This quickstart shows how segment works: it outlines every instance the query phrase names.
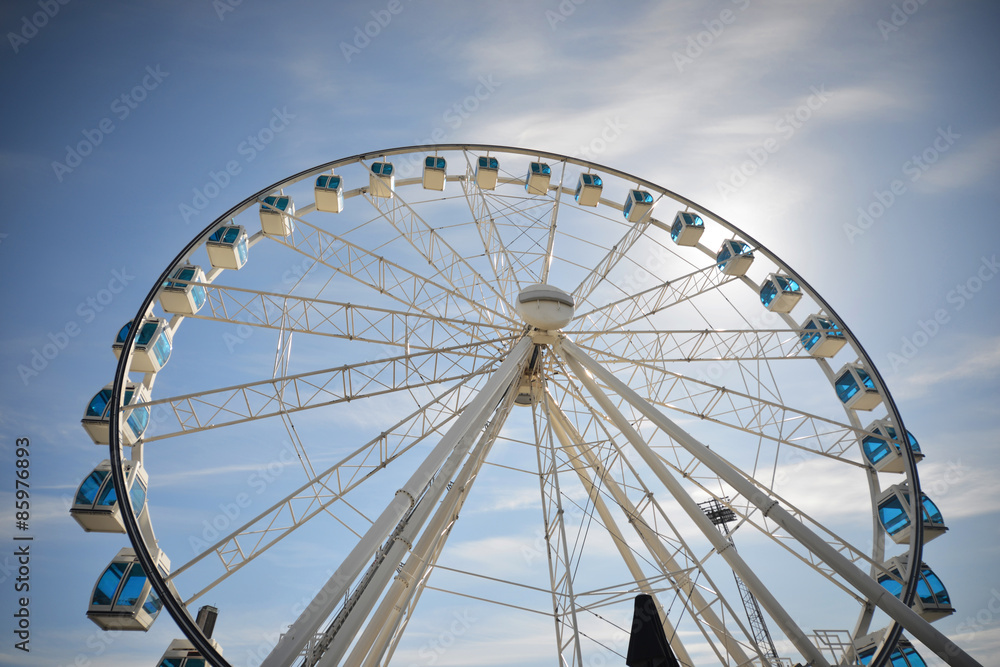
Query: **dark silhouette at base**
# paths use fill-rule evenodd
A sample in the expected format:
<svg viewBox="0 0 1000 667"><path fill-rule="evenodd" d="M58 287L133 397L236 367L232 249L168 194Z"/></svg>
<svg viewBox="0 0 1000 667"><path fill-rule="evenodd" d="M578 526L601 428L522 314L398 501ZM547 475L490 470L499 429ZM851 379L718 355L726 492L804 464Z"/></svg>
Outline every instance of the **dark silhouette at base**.
<svg viewBox="0 0 1000 667"><path fill-rule="evenodd" d="M666 639L664 631L651 596L640 593L635 599L634 613L626 659L626 666L631 667L680 667L678 662Z"/></svg>

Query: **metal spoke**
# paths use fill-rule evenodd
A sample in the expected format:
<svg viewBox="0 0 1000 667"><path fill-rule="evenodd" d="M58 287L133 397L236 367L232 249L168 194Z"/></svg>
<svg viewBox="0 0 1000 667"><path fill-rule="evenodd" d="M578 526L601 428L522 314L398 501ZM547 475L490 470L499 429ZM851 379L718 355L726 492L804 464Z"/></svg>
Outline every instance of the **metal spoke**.
<svg viewBox="0 0 1000 667"><path fill-rule="evenodd" d="M207 297L205 307L190 318L245 325L269 329L285 329L292 332L326 336L354 341L375 343L420 351L434 350L458 335L474 341L483 341L501 332L513 334L517 329L504 323L487 323L335 301L210 284L203 284Z"/></svg>
<svg viewBox="0 0 1000 667"><path fill-rule="evenodd" d="M132 408L166 406L177 423L163 425L164 431L144 439L147 443L183 434L213 429L354 400L464 379L471 375L485 373L490 368L470 369L470 363L485 360L495 361L495 348L485 346L500 346L506 339L497 339L483 342L350 365L271 379L135 404Z"/></svg>
<svg viewBox="0 0 1000 667"><path fill-rule="evenodd" d="M511 316L513 309L503 293L496 290L493 285L476 271L465 258L458 254L438 232L398 193L391 199L365 196L371 204L413 248L417 250L435 274L448 284L455 291L486 303L488 299L491 303L490 311Z"/></svg>
<svg viewBox="0 0 1000 667"><path fill-rule="evenodd" d="M187 601L193 601L337 502L342 502L350 509L345 500L347 495L420 443L437 434L458 415L468 400L472 388L470 380L449 389L421 406L388 429L352 452L212 545L206 547L201 553L173 571L169 579L176 578L211 554L215 554L225 572ZM316 487L327 489L326 493L315 491Z"/></svg>
<svg viewBox="0 0 1000 667"><path fill-rule="evenodd" d="M439 284L384 257L375 254L337 235L318 227L300 218L296 218L298 228L287 238L271 238L275 242L290 248L312 259L333 271L347 276L401 303L426 316L454 313L461 319L486 322L512 322L509 315L495 311L476 301L473 296L464 294Z"/></svg>
<svg viewBox="0 0 1000 667"><path fill-rule="evenodd" d="M601 331L625 327L650 317L670 307L689 300L738 279L718 271L715 264L688 274L672 281L667 281L639 292L585 312L576 314L574 322L586 322L587 328ZM589 340L585 336L580 342Z"/></svg>

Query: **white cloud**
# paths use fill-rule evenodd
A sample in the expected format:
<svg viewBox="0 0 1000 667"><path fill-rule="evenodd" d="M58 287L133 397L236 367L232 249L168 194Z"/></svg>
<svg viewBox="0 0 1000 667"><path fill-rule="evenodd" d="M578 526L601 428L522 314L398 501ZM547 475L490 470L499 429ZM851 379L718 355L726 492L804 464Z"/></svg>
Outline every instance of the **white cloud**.
<svg viewBox="0 0 1000 667"><path fill-rule="evenodd" d="M952 519L966 518L1000 512L1000 487L995 483L996 473L988 467L974 466L959 460L935 461L921 464L920 469L921 488L941 511L946 523Z"/></svg>
<svg viewBox="0 0 1000 667"><path fill-rule="evenodd" d="M946 386L965 381L995 380L1000 363L1000 337L993 338L966 340L952 346L950 353L929 359L920 356L908 361L899 370L904 381L892 383L893 393L897 398L911 399L934 394L945 390Z"/></svg>
<svg viewBox="0 0 1000 667"><path fill-rule="evenodd" d="M941 156L939 162L930 166L917 183L916 188L939 195L942 191L967 188L983 184L993 187L997 170L1000 165L1000 128L995 129L982 136L963 134L961 127L955 127L954 132L960 135L952 148ZM937 147L932 145L925 153L937 152ZM941 129L947 130L949 126Z"/></svg>

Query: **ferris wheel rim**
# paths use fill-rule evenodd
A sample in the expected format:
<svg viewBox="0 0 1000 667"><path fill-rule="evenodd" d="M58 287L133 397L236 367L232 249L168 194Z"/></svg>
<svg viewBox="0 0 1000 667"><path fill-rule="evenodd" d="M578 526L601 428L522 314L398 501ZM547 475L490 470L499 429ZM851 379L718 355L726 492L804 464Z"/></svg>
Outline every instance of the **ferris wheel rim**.
<svg viewBox="0 0 1000 667"><path fill-rule="evenodd" d="M836 319L879 388L889 414L901 431L901 437L906 449L907 479L915 495L919 496L920 490L915 461L906 438L907 432L896 404L876 365L845 322L819 293L793 269L750 235L710 210L652 182L604 165L551 152L517 147L483 144L438 144L401 147L364 153L323 163L278 181L248 197L212 221L179 252L156 281L134 317L116 370L112 394L112 404L119 407L110 414L110 450L113 464L111 473L118 488L125 488L123 448L120 433L124 389L139 327L155 301L161 286L170 276L171 272L199 248L216 228L256 203L264 196L288 185L343 165L404 154L426 154L437 151L494 152L549 159L588 168L648 187L681 203L716 222L746 241L798 281L827 313ZM210 643L194 640L204 636L181 602L170 590L165 579L160 575L134 517L128 494L120 494L123 521L138 558L169 613L202 654L220 665L229 665ZM910 551L911 563L921 562L921 521L913 521ZM911 566L904 587L904 601L910 603L915 593L919 569ZM887 643L891 645L902 630L895 624L891 631L896 634Z"/></svg>

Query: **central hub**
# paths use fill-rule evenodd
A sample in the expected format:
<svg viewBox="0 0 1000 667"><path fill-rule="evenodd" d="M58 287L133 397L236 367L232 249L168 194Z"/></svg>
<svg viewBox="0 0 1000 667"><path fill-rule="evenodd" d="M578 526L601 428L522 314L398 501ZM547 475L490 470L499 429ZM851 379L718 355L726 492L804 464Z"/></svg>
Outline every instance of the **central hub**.
<svg viewBox="0 0 1000 667"><path fill-rule="evenodd" d="M517 297L517 310L527 324L544 331L551 331L560 330L572 320L574 313L574 300L571 295L562 290L547 284L536 284L526 287Z"/></svg>

